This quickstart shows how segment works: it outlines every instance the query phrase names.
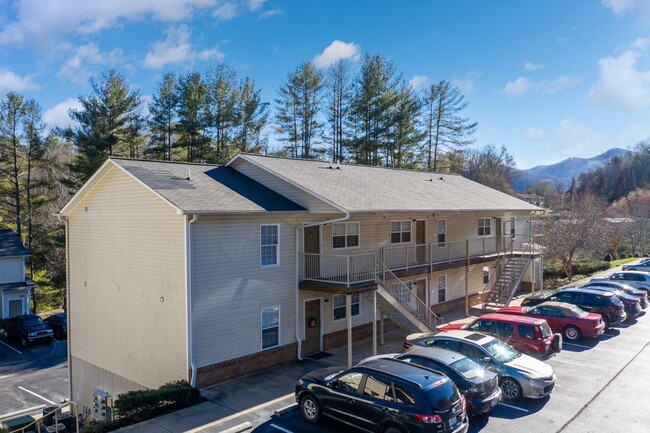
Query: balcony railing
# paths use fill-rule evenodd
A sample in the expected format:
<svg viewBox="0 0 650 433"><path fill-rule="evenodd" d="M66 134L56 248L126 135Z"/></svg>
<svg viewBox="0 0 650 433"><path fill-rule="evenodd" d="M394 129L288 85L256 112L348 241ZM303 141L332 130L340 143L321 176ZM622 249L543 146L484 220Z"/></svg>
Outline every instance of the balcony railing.
<svg viewBox="0 0 650 433"><path fill-rule="evenodd" d="M378 258L390 271L401 271L435 265L455 262L504 254L512 254L526 250L531 251L527 246L531 243L531 236L527 234L505 235L498 238L494 237L476 238L450 242L413 245L402 245L386 247L380 249L355 252L349 255L327 255L302 253L301 258L300 280L308 280L350 285L375 281L376 269L375 258ZM541 245L537 244L533 251L541 252Z"/></svg>

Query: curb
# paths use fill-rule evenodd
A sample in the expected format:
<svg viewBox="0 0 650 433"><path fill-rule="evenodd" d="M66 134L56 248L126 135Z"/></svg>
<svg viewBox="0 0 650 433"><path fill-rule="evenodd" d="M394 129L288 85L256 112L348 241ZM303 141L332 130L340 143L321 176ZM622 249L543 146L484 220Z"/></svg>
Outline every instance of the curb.
<svg viewBox="0 0 650 433"><path fill-rule="evenodd" d="M278 409L274 411L274 416L279 417L283 415L285 413L291 410L296 407L297 407L297 403L293 403L291 404L286 406L282 408Z"/></svg>
<svg viewBox="0 0 650 433"><path fill-rule="evenodd" d="M241 424L222 431L219 433L240 433L250 429L254 426L249 422L245 422Z"/></svg>

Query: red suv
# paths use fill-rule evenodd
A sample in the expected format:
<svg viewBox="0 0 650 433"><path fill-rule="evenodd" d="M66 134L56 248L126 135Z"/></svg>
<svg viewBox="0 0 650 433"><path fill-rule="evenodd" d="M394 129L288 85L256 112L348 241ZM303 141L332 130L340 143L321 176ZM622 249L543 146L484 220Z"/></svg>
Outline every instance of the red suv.
<svg viewBox="0 0 650 433"><path fill-rule="evenodd" d="M439 327L440 330L462 329L492 335L516 349L527 354L542 357L548 357L561 351L562 343L562 338L560 334L554 334L545 319L531 317L515 316L508 314L491 313L483 315L467 324L451 324Z"/></svg>

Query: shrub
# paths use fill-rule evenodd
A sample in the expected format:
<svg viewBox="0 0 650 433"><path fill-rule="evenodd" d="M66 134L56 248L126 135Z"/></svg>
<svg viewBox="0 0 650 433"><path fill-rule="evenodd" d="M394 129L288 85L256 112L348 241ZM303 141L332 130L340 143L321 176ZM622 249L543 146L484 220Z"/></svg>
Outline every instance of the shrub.
<svg viewBox="0 0 650 433"><path fill-rule="evenodd" d="M612 255L609 253L605 256L604 261L609 262L611 262L613 259Z"/></svg>
<svg viewBox="0 0 650 433"><path fill-rule="evenodd" d="M635 253L634 256L635 258L639 258L640 257L639 253Z"/></svg>
<svg viewBox="0 0 650 433"><path fill-rule="evenodd" d="M620 258L625 259L623 258L627 258L627 254L625 253L621 253Z"/></svg>
<svg viewBox="0 0 650 433"><path fill-rule="evenodd" d="M199 391L191 386L185 381L169 382L157 389L149 390L131 391L123 394L119 394L114 403L113 409L116 417L120 419L127 418L131 419L135 422L139 422L145 420L158 416L163 413L176 410L194 405L201 401L201 397Z"/></svg>
<svg viewBox="0 0 650 433"><path fill-rule="evenodd" d="M601 270L609 269L610 264L606 261L595 260L591 261L577 261L572 264L572 275L589 275ZM566 277L564 269L560 263L546 263L544 266L544 274L545 278L557 278L561 279Z"/></svg>

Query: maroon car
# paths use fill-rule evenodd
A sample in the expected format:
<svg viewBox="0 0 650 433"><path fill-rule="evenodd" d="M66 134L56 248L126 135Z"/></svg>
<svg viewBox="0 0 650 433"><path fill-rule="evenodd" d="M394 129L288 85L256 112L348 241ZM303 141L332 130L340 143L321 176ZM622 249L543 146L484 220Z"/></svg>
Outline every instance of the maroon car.
<svg viewBox="0 0 650 433"><path fill-rule="evenodd" d="M456 329L474 331L490 335L499 339L521 352L534 356L543 357L549 357L561 350L561 336L553 334L548 324L543 318L525 317L519 317L507 314L490 313L482 316L468 323L450 324L439 327L440 331Z"/></svg>
<svg viewBox="0 0 650 433"><path fill-rule="evenodd" d="M587 312L575 305L563 302L547 301L535 306L529 307L525 307L517 306L501 308L498 312L504 314L511 314L521 316L537 317L546 319L553 332L562 333L565 339L571 341L575 341L583 337L595 338L604 332L605 324L600 314Z"/></svg>

